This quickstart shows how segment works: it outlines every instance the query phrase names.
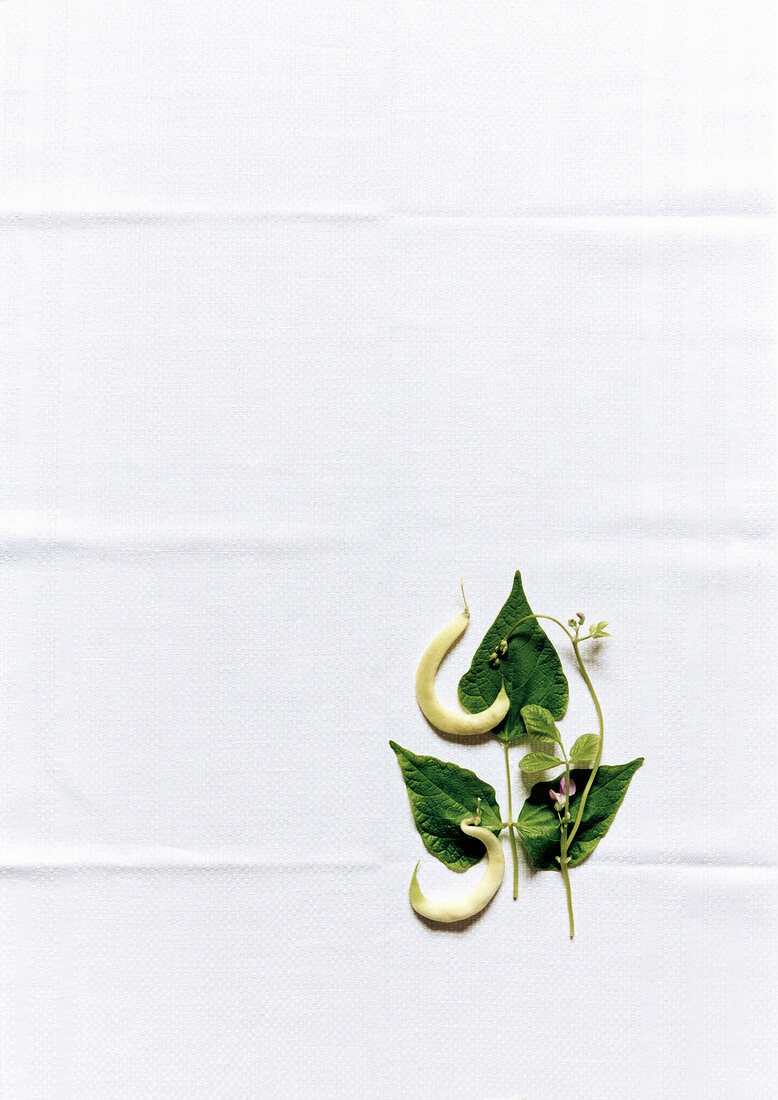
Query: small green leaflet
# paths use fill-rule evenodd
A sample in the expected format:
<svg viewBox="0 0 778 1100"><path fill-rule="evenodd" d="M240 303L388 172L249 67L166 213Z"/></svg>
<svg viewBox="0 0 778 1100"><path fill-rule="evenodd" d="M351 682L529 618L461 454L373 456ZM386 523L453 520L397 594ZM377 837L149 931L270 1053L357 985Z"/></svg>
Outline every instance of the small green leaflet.
<svg viewBox="0 0 778 1100"><path fill-rule="evenodd" d="M470 771L429 756L418 756L390 741L390 745L397 757L406 785L415 824L428 851L453 870L462 872L477 864L485 854L483 844L461 832L460 825L463 819L476 814L479 797L481 801L481 824L498 835L501 830L501 816L494 789Z"/></svg>
<svg viewBox="0 0 778 1100"><path fill-rule="evenodd" d="M531 704L521 708L521 715L528 734L534 739L553 742L561 745L561 738L551 713L544 707L535 704Z"/></svg>
<svg viewBox="0 0 778 1100"><path fill-rule="evenodd" d="M627 764L619 766L600 766L588 797L581 824L570 850L570 866L576 866L592 853L610 826L626 793L633 775L642 764L644 758L638 758ZM534 867L546 870L560 870L556 858L560 853L560 826L548 792L558 784L559 779L535 784L523 806L518 819L518 833ZM574 823L582 793L592 769L578 769L570 772L576 787L576 794L570 801L570 815Z"/></svg>
<svg viewBox="0 0 778 1100"><path fill-rule="evenodd" d="M579 737L572 747L570 755L571 760L581 762L586 762L594 759L599 749L600 739L599 735L587 734Z"/></svg>
<svg viewBox="0 0 778 1100"><path fill-rule="evenodd" d="M480 712L492 704L498 695L503 680L512 705L504 721L492 732L502 743L510 743L526 735L520 711L526 704L538 704L548 709L553 718L560 719L564 716L568 702L568 684L557 654L549 638L536 620L527 621L511 638L507 655L502 659L499 669L489 667L489 657L500 641L520 618L533 614L523 590L521 576L517 570L510 596L477 649L469 669L460 680L458 690L460 702L470 712Z"/></svg>
<svg viewBox="0 0 778 1100"><path fill-rule="evenodd" d="M535 752L525 755L519 763L519 768L526 773L534 773L548 770L562 765L563 761L541 752Z"/></svg>

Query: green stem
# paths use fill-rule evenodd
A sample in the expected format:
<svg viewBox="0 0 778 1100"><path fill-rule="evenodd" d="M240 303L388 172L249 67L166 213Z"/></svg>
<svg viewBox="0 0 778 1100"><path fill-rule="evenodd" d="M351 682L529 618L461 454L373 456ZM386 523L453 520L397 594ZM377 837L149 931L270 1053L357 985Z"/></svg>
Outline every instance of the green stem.
<svg viewBox="0 0 778 1100"><path fill-rule="evenodd" d="M586 803L602 759L604 735L604 722L602 710L597 696L580 654L578 640L573 638L573 647L580 672L587 686L593 701L598 718L599 726L599 745L596 757L586 785L579 803L575 821L568 840L568 847L572 842L580 826Z"/></svg>
<svg viewBox="0 0 778 1100"><path fill-rule="evenodd" d="M570 939L574 938L575 929L570 880L566 856L562 858L561 867L561 872L565 887L569 922Z"/></svg>
<svg viewBox="0 0 778 1100"><path fill-rule="evenodd" d="M569 922L570 937L572 940L575 931L571 889L568 866L569 841L567 831L567 825L569 818L570 776L570 763L566 758L565 777L565 794L564 811L560 824L560 869L565 887Z"/></svg>
<svg viewBox="0 0 778 1100"><path fill-rule="evenodd" d="M503 744L505 758L508 796L508 813L509 821L508 826L510 843L511 847L513 864L513 897L515 901L518 897L518 888L519 876L517 844L514 830L515 824L513 816L512 795L512 790L510 772L510 765L508 747L507 743Z"/></svg>
<svg viewBox="0 0 778 1100"><path fill-rule="evenodd" d="M553 622L560 627L572 642L574 642L573 636L561 622L555 618L547 615L531 614L517 621L511 628L505 636L505 641L509 640L514 631L523 623L530 620L545 619Z"/></svg>

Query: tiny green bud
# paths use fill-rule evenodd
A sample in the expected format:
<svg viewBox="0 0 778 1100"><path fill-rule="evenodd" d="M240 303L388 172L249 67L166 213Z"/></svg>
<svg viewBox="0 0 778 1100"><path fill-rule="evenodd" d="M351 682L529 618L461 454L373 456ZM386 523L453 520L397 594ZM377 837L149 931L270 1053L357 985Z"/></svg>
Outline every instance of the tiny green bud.
<svg viewBox="0 0 778 1100"><path fill-rule="evenodd" d="M497 650L497 654L501 657L505 657L507 653L508 649L508 643L506 639L502 639L499 643Z"/></svg>
<svg viewBox="0 0 778 1100"><path fill-rule="evenodd" d="M489 666L494 669L498 669L500 666L500 660L498 656L496 650L489 656Z"/></svg>
<svg viewBox="0 0 778 1100"><path fill-rule="evenodd" d="M585 616L583 613L579 612L575 614L577 614L577 618L579 622L579 624L583 624L585 621Z"/></svg>
<svg viewBox="0 0 778 1100"><path fill-rule="evenodd" d="M577 627L578 623L577 623L576 619L572 618L568 620L568 627L569 625L573 629Z"/></svg>

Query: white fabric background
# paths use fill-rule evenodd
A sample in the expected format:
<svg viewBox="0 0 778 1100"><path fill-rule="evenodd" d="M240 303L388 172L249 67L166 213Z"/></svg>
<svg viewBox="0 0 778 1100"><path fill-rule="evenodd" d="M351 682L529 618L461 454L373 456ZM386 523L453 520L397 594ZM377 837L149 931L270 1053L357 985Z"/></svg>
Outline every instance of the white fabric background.
<svg viewBox="0 0 778 1100"><path fill-rule="evenodd" d="M0 4L2 365L0 638L2 822L0 1094L8 1100L143 1098L370 1097L511 1100L772 1097L776 874L771 787L775 770L774 376L772 176L772 4L740 0L638 3L621 0L338 0L37 2ZM579 935L569 943L561 881L523 869L519 903L506 886L483 917L462 931L434 931L407 904L409 874L423 852L388 739L474 769L505 795L500 747L446 742L424 723L413 698L413 669L426 642L458 611L461 576L473 611L471 630L440 676L449 697L518 567L536 611L610 620L613 635L592 667L606 713L606 762L646 757L609 837L572 879ZM586 691L572 672L568 739L593 727ZM449 888L453 876L424 854L420 875L427 890Z"/></svg>

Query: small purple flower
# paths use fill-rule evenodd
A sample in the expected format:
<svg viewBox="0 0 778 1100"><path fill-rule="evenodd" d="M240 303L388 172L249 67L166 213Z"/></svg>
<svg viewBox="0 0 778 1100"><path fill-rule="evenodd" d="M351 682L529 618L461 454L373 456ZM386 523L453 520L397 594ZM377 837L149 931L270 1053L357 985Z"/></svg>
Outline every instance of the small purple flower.
<svg viewBox="0 0 778 1100"><path fill-rule="evenodd" d="M550 790L549 794L555 804L555 808L559 811L564 810L565 798L567 791L566 779L563 775L561 778L559 791ZM571 779L570 784L569 797L572 798L576 792L576 786L575 781Z"/></svg>

